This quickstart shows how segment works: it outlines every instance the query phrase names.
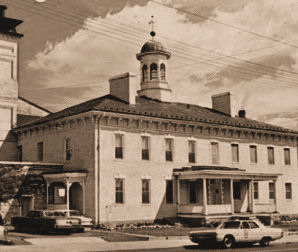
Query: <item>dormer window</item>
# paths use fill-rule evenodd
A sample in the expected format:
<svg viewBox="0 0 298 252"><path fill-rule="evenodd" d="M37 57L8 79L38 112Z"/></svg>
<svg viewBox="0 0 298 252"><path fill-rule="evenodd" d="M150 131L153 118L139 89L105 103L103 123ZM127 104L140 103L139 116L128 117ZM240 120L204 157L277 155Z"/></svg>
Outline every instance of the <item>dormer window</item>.
<svg viewBox="0 0 298 252"><path fill-rule="evenodd" d="M157 65L156 63L152 63L150 66L150 80L157 80L158 78Z"/></svg>
<svg viewBox="0 0 298 252"><path fill-rule="evenodd" d="M144 82L148 81L148 67L145 63L145 65L143 65L142 72L142 82Z"/></svg>
<svg viewBox="0 0 298 252"><path fill-rule="evenodd" d="M160 66L160 68L161 80L164 81L166 80L166 68L164 63L163 62Z"/></svg>

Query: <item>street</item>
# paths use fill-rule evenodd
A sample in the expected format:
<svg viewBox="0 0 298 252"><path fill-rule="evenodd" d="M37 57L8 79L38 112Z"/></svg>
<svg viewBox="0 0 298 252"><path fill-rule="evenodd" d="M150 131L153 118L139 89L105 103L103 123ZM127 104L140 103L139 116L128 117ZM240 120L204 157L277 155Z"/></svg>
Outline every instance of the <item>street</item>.
<svg viewBox="0 0 298 252"><path fill-rule="evenodd" d="M127 250L117 250L122 252L129 251L142 251L146 252L150 251L179 252L185 251L192 252L199 251L197 252L202 252L206 251L210 252L217 251L223 251L227 252L234 251L248 251L252 252L267 251L273 252L282 251L288 251L286 252L293 251L298 251L298 243L293 243L289 244L283 244L271 245L268 247L261 247L257 245L253 246L243 247L236 246L235 248L231 249L224 250L220 248L208 248L202 249L200 248L196 245L190 245L174 248L151 249L147 249ZM91 252L95 252L97 251L93 251Z"/></svg>

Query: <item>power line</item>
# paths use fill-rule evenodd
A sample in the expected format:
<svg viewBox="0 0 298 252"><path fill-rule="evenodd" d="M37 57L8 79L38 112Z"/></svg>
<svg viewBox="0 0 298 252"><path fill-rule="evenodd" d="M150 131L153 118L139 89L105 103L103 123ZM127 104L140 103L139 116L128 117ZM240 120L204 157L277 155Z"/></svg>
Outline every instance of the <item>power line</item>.
<svg viewBox="0 0 298 252"><path fill-rule="evenodd" d="M244 32L269 40L285 45L298 49L298 46L293 45L283 41L276 39L273 38L262 34L247 30L243 28L239 27L219 21L215 19L211 18L195 13L185 10L181 8L177 8L167 4L158 2L154 0L148 0L156 4L160 5L183 12L190 15L196 16L201 18L218 24L234 29Z"/></svg>

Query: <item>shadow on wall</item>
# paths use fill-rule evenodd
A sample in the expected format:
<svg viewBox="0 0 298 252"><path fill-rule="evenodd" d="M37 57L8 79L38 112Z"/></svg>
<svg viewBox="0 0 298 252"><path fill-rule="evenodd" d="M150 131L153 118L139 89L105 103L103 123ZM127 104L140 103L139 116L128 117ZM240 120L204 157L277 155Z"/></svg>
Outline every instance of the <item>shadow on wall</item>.
<svg viewBox="0 0 298 252"><path fill-rule="evenodd" d="M4 140L0 140L0 161L16 161L18 160L17 145L17 139L16 135L12 132L8 132ZM2 135L1 137L0 135L1 139L3 139Z"/></svg>

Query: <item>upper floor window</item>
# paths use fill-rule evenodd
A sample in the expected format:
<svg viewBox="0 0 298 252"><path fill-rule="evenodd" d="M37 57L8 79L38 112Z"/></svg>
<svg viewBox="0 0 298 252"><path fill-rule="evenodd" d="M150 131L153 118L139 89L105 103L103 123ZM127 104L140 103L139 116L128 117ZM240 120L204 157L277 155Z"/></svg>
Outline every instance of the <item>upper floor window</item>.
<svg viewBox="0 0 298 252"><path fill-rule="evenodd" d="M115 203L122 204L124 203L124 179L120 179L118 178L116 179L115 180Z"/></svg>
<svg viewBox="0 0 298 252"><path fill-rule="evenodd" d="M196 142L194 141L188 141L188 151L189 151L188 155L188 159L189 163L195 163L196 161L195 153L196 151Z"/></svg>
<svg viewBox="0 0 298 252"><path fill-rule="evenodd" d="M168 204L172 204L173 202L173 181L171 180L166 180L166 203Z"/></svg>
<svg viewBox="0 0 298 252"><path fill-rule="evenodd" d="M292 188L291 183L285 183L285 193L286 199L292 199Z"/></svg>
<svg viewBox="0 0 298 252"><path fill-rule="evenodd" d="M272 147L267 147L268 153L268 163L270 164L274 164L275 163L274 156L274 148Z"/></svg>
<svg viewBox="0 0 298 252"><path fill-rule="evenodd" d="M166 161L173 161L173 139L165 139L165 146L166 148L165 153L165 157Z"/></svg>
<svg viewBox="0 0 298 252"><path fill-rule="evenodd" d="M290 149L288 148L284 148L284 164L286 165L290 165L291 163L290 153Z"/></svg>
<svg viewBox="0 0 298 252"><path fill-rule="evenodd" d="M17 146L17 154L18 158L17 156L18 160L18 161L22 161L23 159L23 149L22 145L18 145L20 146Z"/></svg>
<svg viewBox="0 0 298 252"><path fill-rule="evenodd" d="M123 157L123 135L119 134L116 134L115 137L115 158L122 159Z"/></svg>
<svg viewBox="0 0 298 252"><path fill-rule="evenodd" d="M250 154L250 163L257 163L257 146L253 145L251 145L249 146Z"/></svg>
<svg viewBox="0 0 298 252"><path fill-rule="evenodd" d="M148 67L145 63L145 65L143 65L142 70L142 81L144 82L148 81Z"/></svg>
<svg viewBox="0 0 298 252"><path fill-rule="evenodd" d="M232 153L232 162L239 162L239 148L238 144L233 144L231 145Z"/></svg>
<svg viewBox="0 0 298 252"><path fill-rule="evenodd" d="M254 194L254 199L259 199L259 183L258 182L254 182L253 184Z"/></svg>
<svg viewBox="0 0 298 252"><path fill-rule="evenodd" d="M166 67L164 63L163 62L160 66L160 68L161 80L166 80Z"/></svg>
<svg viewBox="0 0 298 252"><path fill-rule="evenodd" d="M158 78L157 65L156 63L152 63L150 66L150 80L157 80Z"/></svg>
<svg viewBox="0 0 298 252"><path fill-rule="evenodd" d="M275 186L273 182L269 182L269 199L275 199Z"/></svg>
<svg viewBox="0 0 298 252"><path fill-rule="evenodd" d="M70 160L72 155L71 152L72 152L71 149L71 142L70 138L66 138L68 139L65 139L65 160L69 161Z"/></svg>
<svg viewBox="0 0 298 252"><path fill-rule="evenodd" d="M150 180L148 179L142 179L142 203L145 204L149 204L150 202Z"/></svg>
<svg viewBox="0 0 298 252"><path fill-rule="evenodd" d="M145 136L142 136L142 160L149 160L150 145L149 141L150 143L150 138Z"/></svg>
<svg viewBox="0 0 298 252"><path fill-rule="evenodd" d="M218 164L219 162L219 158L218 143L214 142L212 142L211 145L211 158L212 164Z"/></svg>
<svg viewBox="0 0 298 252"><path fill-rule="evenodd" d="M37 160L39 161L43 161L43 142L38 142L37 145Z"/></svg>

